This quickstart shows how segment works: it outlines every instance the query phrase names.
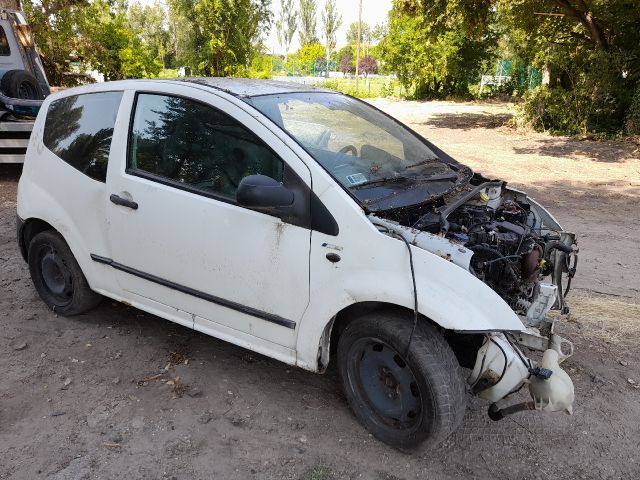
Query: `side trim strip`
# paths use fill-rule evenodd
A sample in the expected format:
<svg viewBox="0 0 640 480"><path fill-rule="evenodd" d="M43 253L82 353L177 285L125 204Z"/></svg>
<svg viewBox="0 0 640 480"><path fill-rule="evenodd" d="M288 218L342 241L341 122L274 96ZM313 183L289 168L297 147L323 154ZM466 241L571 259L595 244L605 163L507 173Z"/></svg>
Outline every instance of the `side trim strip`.
<svg viewBox="0 0 640 480"><path fill-rule="evenodd" d="M196 290L189 287L177 284L165 279L156 276L121 264L112 260L112 259L94 254L91 254L91 259L96 262L111 266L116 269L124 272L184 293L222 306L231 309L265 320L290 329L295 329L297 323L282 317L259 310Z"/></svg>

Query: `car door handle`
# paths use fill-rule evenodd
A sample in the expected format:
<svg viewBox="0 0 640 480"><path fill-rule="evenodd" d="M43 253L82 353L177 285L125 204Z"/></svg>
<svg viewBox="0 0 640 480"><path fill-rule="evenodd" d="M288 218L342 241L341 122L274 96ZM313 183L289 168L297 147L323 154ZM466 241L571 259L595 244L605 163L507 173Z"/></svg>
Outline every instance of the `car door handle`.
<svg viewBox="0 0 640 480"><path fill-rule="evenodd" d="M110 197L110 201L114 204L133 209L134 210L138 209L138 204L135 202L121 197L115 194L111 194Z"/></svg>

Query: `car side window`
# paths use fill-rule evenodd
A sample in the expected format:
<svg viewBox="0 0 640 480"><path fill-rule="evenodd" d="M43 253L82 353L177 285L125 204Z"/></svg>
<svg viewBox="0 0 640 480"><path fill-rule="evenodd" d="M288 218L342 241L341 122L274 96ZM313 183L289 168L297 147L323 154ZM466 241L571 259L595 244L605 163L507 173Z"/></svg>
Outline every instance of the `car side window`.
<svg viewBox="0 0 640 480"><path fill-rule="evenodd" d="M43 137L44 145L61 159L91 178L102 182L106 181L107 164L118 110L123 93L113 91L75 95L63 98L52 102L48 108Z"/></svg>
<svg viewBox="0 0 640 480"><path fill-rule="evenodd" d="M9 56L11 53L7 36L3 27L0 27L0 56Z"/></svg>
<svg viewBox="0 0 640 480"><path fill-rule="evenodd" d="M186 98L156 94L140 93L137 97L129 147L128 168L140 172L145 172L170 181L235 201L235 194L240 180L247 175L258 174L266 175L279 181L283 181L283 161L254 134L230 116L208 105Z"/></svg>

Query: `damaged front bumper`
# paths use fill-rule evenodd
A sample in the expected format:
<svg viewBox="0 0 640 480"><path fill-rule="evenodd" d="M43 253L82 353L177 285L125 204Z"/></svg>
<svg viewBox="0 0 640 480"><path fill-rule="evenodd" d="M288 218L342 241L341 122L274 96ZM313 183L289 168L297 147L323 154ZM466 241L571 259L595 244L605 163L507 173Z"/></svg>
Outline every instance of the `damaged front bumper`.
<svg viewBox="0 0 640 480"><path fill-rule="evenodd" d="M492 403L488 413L493 420L498 420L509 414L524 410L535 410L547 412L557 412L562 411L572 414L574 395L574 386L568 374L559 365L573 353L572 343L553 332L553 322L546 320L536 328L530 327L521 332L494 332L486 334L485 340L478 352L474 368L468 380L474 394ZM501 409L497 407L497 402L522 389L526 384L533 400ZM542 352L541 358L533 359L524 354L522 347L534 352ZM546 331L547 335L542 334L541 330Z"/></svg>

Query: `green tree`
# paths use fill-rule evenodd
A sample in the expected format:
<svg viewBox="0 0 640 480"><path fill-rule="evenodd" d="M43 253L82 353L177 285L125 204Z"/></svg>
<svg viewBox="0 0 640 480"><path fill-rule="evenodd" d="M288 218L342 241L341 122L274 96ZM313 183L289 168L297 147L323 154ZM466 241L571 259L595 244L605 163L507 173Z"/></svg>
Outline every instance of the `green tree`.
<svg viewBox="0 0 640 480"><path fill-rule="evenodd" d="M433 17L421 15L415 4L420 2L401 0L395 0L389 17L388 32L381 42L379 48L382 58L390 69L397 73L399 79L407 91L413 91L417 97L435 97L455 94L462 95L467 93L469 83L474 83L479 76L481 66L492 54L492 50L495 44L495 37L487 32L478 38L470 34L461 18L450 17L451 22L444 28L439 28Z"/></svg>
<svg viewBox="0 0 640 480"><path fill-rule="evenodd" d="M129 5L127 12L127 22L129 27L142 43L151 53L156 61L162 64L163 67L167 68L175 55L170 42L166 11L160 2L157 0L153 3L144 5L138 1L135 1Z"/></svg>
<svg viewBox="0 0 640 480"><path fill-rule="evenodd" d="M342 23L342 18L336 9L336 5L334 0L326 0L325 7L322 13L322 18L323 34L325 42L326 58L326 74L328 77L328 72L331 55L336 46L336 33Z"/></svg>
<svg viewBox="0 0 640 480"><path fill-rule="evenodd" d="M170 15L176 26L173 31L179 62L188 67L195 74L222 76L242 74L250 66L252 58L260 52L261 46L259 40L261 35L268 32L271 24L271 14L269 8L270 0L169 0Z"/></svg>
<svg viewBox="0 0 640 480"><path fill-rule="evenodd" d="M297 53L296 58L300 71L306 74L310 74L314 73L314 68L316 65L319 58L324 61L325 55L325 49L319 42L315 42L302 47Z"/></svg>
<svg viewBox="0 0 640 480"><path fill-rule="evenodd" d="M109 80L122 78L156 76L161 66L155 59L154 54L131 29L127 19L127 10L123 1L94 0L90 2L77 0L52 0L48 1L27 1L22 5L32 27L36 41L41 51L49 80L53 84L66 85L72 62L79 65L79 71L85 71L94 69L101 73Z"/></svg>
<svg viewBox="0 0 640 480"><path fill-rule="evenodd" d="M406 83L411 71L420 71L415 62L411 65L411 51L425 63L429 55L436 55L427 63L436 68L444 56L436 51L426 54L433 44L446 40L443 53L454 50L476 52L479 46L489 53L496 48L492 41L500 37L499 50L502 57L507 57L517 65L514 75L521 76L525 66L532 65L545 72L545 84L526 94L521 118L537 127L566 133L607 132L620 132L632 113L633 98L640 89L640 9L636 0L394 0L388 34L384 42L386 55L394 61L394 68L405 59L409 64L402 67ZM406 28L408 38L411 34L409 24L421 33L412 37L416 45L394 46L389 38L399 39L398 32ZM448 71L464 80L473 72L447 67ZM422 79L433 72L423 69Z"/></svg>
<svg viewBox="0 0 640 480"><path fill-rule="evenodd" d="M300 18L300 30L299 32L300 46L303 47L313 43L318 42L316 31L317 15L317 8L315 0L300 0L299 6Z"/></svg>
<svg viewBox="0 0 640 480"><path fill-rule="evenodd" d="M80 43L78 47L83 63L103 74L106 80L114 80L126 78L140 78L157 76L162 66L154 57L153 51L129 28L124 3L115 3L105 0L95 0L82 9L82 14L77 17L76 27L80 38Z"/></svg>
<svg viewBox="0 0 640 480"><path fill-rule="evenodd" d="M353 45L357 44L358 34L358 22L352 22L349 26L346 35L346 40L348 45ZM361 28L360 37L361 44L364 44L366 40L368 40L371 30L369 26L366 22L362 22Z"/></svg>
<svg viewBox="0 0 640 480"><path fill-rule="evenodd" d="M293 4L293 0L281 0L280 7L280 14L276 24L277 34L280 45L285 49L285 56L284 60L286 64L290 46L297 27L297 17L298 15Z"/></svg>
<svg viewBox="0 0 640 480"><path fill-rule="evenodd" d="M65 84L64 74L68 71L70 61L77 60L77 55L73 55L79 42L75 32L76 18L87 4L88 0L51 0L47 1L33 0L26 0L21 3L27 19L31 26L35 40L38 46L49 81L56 86Z"/></svg>

